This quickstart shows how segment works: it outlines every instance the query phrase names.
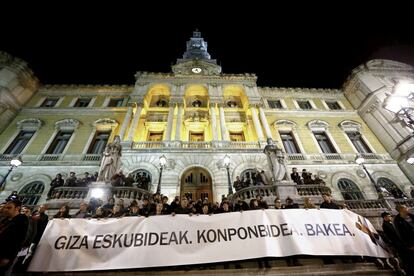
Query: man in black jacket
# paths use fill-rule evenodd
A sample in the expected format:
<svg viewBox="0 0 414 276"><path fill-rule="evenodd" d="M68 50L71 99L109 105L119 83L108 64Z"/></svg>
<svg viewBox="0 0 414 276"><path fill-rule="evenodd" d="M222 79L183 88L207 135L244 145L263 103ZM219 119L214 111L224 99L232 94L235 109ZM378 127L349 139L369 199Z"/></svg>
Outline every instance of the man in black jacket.
<svg viewBox="0 0 414 276"><path fill-rule="evenodd" d="M0 224L0 275L3 275L9 272L14 260L15 259L25 240L28 229L28 219L26 215L20 214L20 211L22 204L18 199L14 199L7 202L2 210L3 214L7 219L2 220Z"/></svg>
<svg viewBox="0 0 414 276"><path fill-rule="evenodd" d="M397 205L396 209L399 213L394 219L394 224L398 234L402 243L402 248L400 251L400 255L403 261L403 265L404 269L408 275L414 275L414 265L413 261L414 259L414 215L409 213L408 209L406 205Z"/></svg>

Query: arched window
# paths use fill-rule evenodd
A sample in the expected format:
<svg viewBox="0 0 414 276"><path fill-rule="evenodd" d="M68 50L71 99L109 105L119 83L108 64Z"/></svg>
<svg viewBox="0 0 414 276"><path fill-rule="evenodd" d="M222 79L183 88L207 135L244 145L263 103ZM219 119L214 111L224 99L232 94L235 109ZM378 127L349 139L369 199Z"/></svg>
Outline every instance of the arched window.
<svg viewBox="0 0 414 276"><path fill-rule="evenodd" d="M23 187L18 194L20 199L21 200L23 205L34 206L37 204L44 190L44 184L39 181L35 181L30 183Z"/></svg>
<svg viewBox="0 0 414 276"><path fill-rule="evenodd" d="M406 196L398 187L394 182L389 179L382 177L378 179L377 184L381 187L385 188L395 199L407 197Z"/></svg>
<svg viewBox="0 0 414 276"><path fill-rule="evenodd" d="M242 182L248 182L249 185L252 185L253 183L253 178L256 172L256 169L246 169L241 173L240 178Z"/></svg>
<svg viewBox="0 0 414 276"><path fill-rule="evenodd" d="M142 169L139 169L134 171L128 175L133 177L134 183L137 187L145 190L149 190L152 182L152 177L150 173L146 170Z"/></svg>
<svg viewBox="0 0 414 276"><path fill-rule="evenodd" d="M365 198L364 197L362 193L358 187L354 182L350 180L345 178L342 178L338 180L338 187L341 192L342 195L345 200L362 200Z"/></svg>

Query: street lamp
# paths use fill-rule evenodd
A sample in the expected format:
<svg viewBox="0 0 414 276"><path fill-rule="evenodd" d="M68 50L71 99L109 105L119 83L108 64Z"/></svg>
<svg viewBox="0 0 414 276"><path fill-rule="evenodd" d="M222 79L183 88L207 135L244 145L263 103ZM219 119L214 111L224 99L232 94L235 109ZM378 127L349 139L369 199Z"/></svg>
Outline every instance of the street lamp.
<svg viewBox="0 0 414 276"><path fill-rule="evenodd" d="M407 126L414 129L414 83L400 82L394 88L393 93L388 95L383 104L384 108L395 114L400 120L404 121Z"/></svg>
<svg viewBox="0 0 414 276"><path fill-rule="evenodd" d="M410 156L412 157L407 158L406 162L411 165L414 165L414 156Z"/></svg>
<svg viewBox="0 0 414 276"><path fill-rule="evenodd" d="M371 182L374 186L377 192L377 193L381 194L382 192L382 191L370 174L364 164L365 163L365 159L362 156L358 155L355 161L358 165L362 165L362 167L364 170L366 174L369 178Z"/></svg>
<svg viewBox="0 0 414 276"><path fill-rule="evenodd" d="M159 157L160 172L159 177L157 188L157 193L160 194L161 194L161 181L163 168L164 168L167 162L167 160L165 156L163 155Z"/></svg>
<svg viewBox="0 0 414 276"><path fill-rule="evenodd" d="M229 170L230 164L230 157L226 154L223 160L224 165L227 171L228 185L228 193L229 195L233 194L233 192L231 182L230 174Z"/></svg>
<svg viewBox="0 0 414 276"><path fill-rule="evenodd" d="M0 184L0 189L1 189L6 181L6 180L8 176L12 171L14 168L20 166L22 164L22 160L20 156L15 156L10 162L11 167L10 167L8 172L7 173L3 178Z"/></svg>

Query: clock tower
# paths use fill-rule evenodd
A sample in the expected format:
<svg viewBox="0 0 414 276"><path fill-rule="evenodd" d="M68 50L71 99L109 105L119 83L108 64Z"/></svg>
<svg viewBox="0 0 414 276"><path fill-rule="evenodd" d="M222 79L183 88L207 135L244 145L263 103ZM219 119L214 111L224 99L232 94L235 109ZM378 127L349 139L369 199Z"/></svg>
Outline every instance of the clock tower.
<svg viewBox="0 0 414 276"><path fill-rule="evenodd" d="M186 50L183 55L183 59L177 59L176 64L172 66L172 71L177 74L188 74L211 75L216 75L221 73L221 67L218 65L216 60L211 58L210 54L207 51L207 42L201 37L201 33L197 30L193 32L193 36L186 43Z"/></svg>

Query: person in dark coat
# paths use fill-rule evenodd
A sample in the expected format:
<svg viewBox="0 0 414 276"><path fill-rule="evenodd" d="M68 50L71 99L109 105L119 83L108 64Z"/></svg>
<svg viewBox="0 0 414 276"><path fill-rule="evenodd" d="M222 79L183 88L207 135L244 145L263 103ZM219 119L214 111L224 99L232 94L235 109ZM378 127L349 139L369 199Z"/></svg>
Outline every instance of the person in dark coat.
<svg viewBox="0 0 414 276"><path fill-rule="evenodd" d="M291 178L295 183L299 185L303 184L301 177L297 170L297 168L292 168Z"/></svg>
<svg viewBox="0 0 414 276"><path fill-rule="evenodd" d="M323 194L322 196L324 201L321 203L320 208L323 209L340 209L340 207L336 204L333 201L332 203L332 198L330 194Z"/></svg>
<svg viewBox="0 0 414 276"><path fill-rule="evenodd" d="M47 195L48 200L52 195L54 191L57 187L60 187L64 185L64 181L61 174L59 173L58 173L55 178L51 181L50 185L50 189Z"/></svg>
<svg viewBox="0 0 414 276"><path fill-rule="evenodd" d="M414 257L414 214L409 213L408 209L406 205L397 205L396 209L399 213L394 219L394 224L398 235L402 243L402 248L399 252L403 263L403 267L407 274L408 275L414 275L414 261L413 263Z"/></svg>
<svg viewBox="0 0 414 276"><path fill-rule="evenodd" d="M12 269L13 262L22 246L26 238L26 234L28 230L29 221L26 215L20 214L20 211L22 204L18 199L14 199L7 202L2 209L2 212L5 217L0 224L0 275L4 275Z"/></svg>

